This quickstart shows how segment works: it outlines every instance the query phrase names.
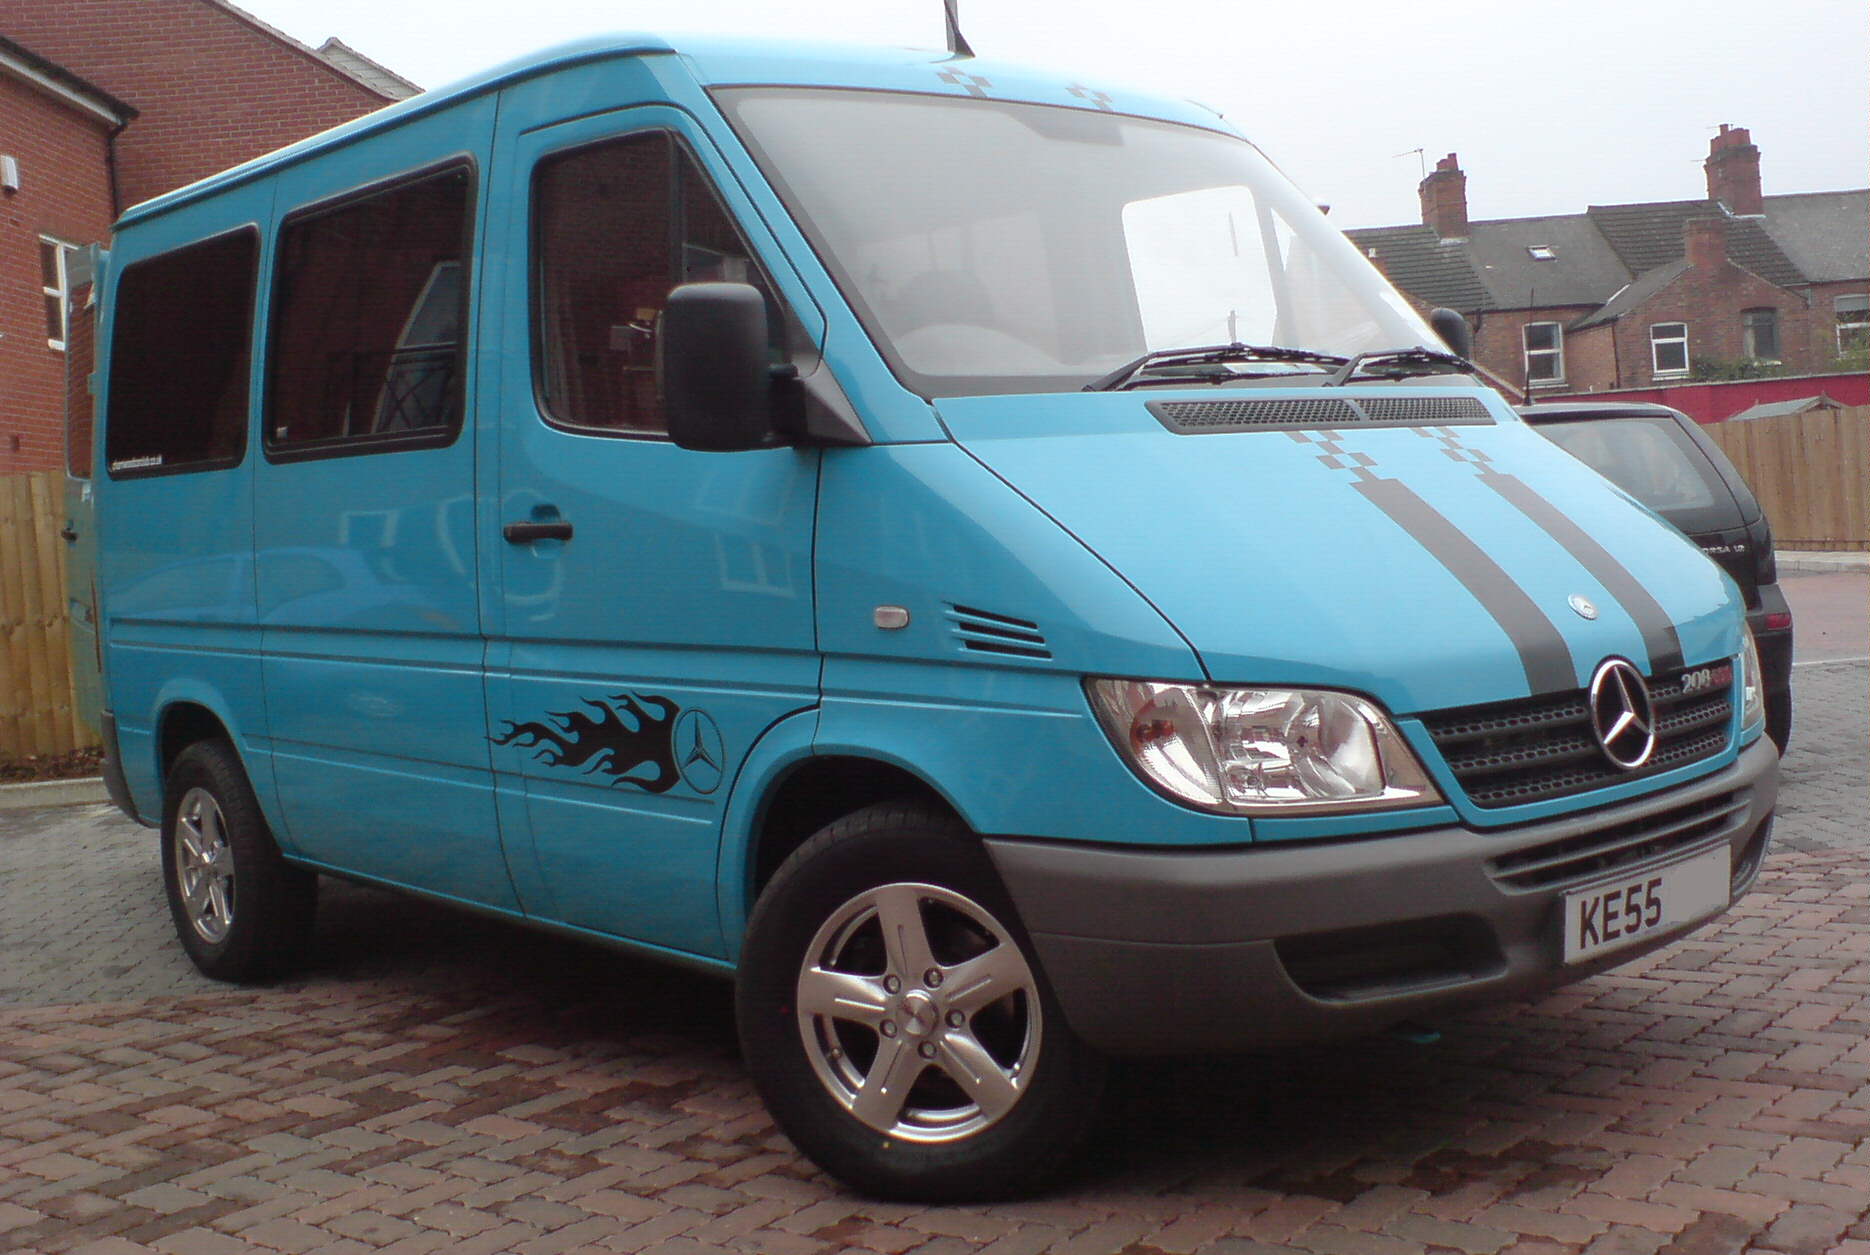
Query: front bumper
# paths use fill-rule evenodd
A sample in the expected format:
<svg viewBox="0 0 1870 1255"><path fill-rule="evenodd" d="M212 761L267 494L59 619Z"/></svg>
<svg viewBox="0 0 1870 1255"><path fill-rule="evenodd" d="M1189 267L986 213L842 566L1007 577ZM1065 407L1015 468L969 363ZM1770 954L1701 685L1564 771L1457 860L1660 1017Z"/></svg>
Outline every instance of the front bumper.
<svg viewBox="0 0 1870 1255"><path fill-rule="evenodd" d="M1092 1045L1113 1053L1148 1054L1252 1048L1367 1032L1474 1002L1524 996L1601 971L1679 938L1706 920L1692 921L1581 964L1561 963L1562 899L1572 889L1614 882L1725 844L1731 850L1734 898L1750 887L1768 843L1776 792L1777 753L1760 737L1724 770L1661 795L1486 835L1459 826L1374 838L1171 852L990 837L986 843L1071 1026Z"/></svg>

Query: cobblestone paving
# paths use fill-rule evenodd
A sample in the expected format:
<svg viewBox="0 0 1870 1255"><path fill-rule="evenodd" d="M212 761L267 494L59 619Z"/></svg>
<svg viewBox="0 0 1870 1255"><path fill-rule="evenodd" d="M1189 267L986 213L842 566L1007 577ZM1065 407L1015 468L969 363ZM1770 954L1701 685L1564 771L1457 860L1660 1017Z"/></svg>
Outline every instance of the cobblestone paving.
<svg viewBox="0 0 1870 1255"><path fill-rule="evenodd" d="M1050 1198L1014 1205L926 1208L858 1200L815 1173L770 1125L736 1057L727 989L719 983L347 886L333 886L321 907L317 959L302 979L240 992L195 977L168 935L150 836L97 808L0 816L0 1251L204 1255L240 1252L405 1253L698 1252L1139 1255L1455 1252L1870 1254L1870 836L1866 835L1865 665L1805 667L1797 673L1800 720L1782 794L1781 844L1758 888L1717 926L1642 961L1531 1003L1508 1004L1454 1020L1434 1047L1381 1038L1262 1056L1126 1066L1082 1173Z"/></svg>

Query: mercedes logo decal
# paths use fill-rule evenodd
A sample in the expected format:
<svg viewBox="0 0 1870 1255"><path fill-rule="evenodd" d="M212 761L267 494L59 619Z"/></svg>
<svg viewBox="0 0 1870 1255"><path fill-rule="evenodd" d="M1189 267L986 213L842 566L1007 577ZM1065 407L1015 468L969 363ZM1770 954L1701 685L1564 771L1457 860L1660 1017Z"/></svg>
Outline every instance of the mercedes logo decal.
<svg viewBox="0 0 1870 1255"><path fill-rule="evenodd" d="M1572 610L1586 620L1595 620L1598 616L1598 609L1589 599L1579 594L1571 594L1568 599L1568 604Z"/></svg>
<svg viewBox="0 0 1870 1255"><path fill-rule="evenodd" d="M684 781L699 794L709 795L721 784L725 761L721 735L713 719L704 712L692 708L682 712L676 722L672 739L677 767Z"/></svg>
<svg viewBox="0 0 1870 1255"><path fill-rule="evenodd" d="M1589 692L1590 717L1595 738L1606 758L1615 766L1626 771L1636 770L1648 762L1656 749L1656 722L1652 700L1647 683L1634 665L1624 659L1612 658L1601 663L1593 677Z"/></svg>

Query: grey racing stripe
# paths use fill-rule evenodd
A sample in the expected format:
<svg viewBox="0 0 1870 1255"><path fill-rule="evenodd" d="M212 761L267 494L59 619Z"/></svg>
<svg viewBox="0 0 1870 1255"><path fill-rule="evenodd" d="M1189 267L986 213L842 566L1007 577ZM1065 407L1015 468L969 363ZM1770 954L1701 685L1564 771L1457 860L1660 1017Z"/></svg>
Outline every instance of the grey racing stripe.
<svg viewBox="0 0 1870 1255"><path fill-rule="evenodd" d="M1372 477L1358 481L1356 488L1435 557L1481 604L1506 633L1518 653L1531 695L1574 690L1578 687L1576 666L1564 637L1532 599L1491 557L1402 481Z"/></svg>
<svg viewBox="0 0 1870 1255"><path fill-rule="evenodd" d="M1677 671L1684 665L1683 651L1674 623L1652 594L1613 556L1575 522L1515 476L1488 470L1478 477L1562 545L1621 604L1640 629L1649 656L1651 676Z"/></svg>

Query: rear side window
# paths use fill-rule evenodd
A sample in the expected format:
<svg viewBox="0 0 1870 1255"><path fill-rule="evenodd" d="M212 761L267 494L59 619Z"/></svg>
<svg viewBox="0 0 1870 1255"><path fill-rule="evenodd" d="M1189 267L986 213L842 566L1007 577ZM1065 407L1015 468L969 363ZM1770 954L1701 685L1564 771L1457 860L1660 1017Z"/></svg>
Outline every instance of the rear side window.
<svg viewBox="0 0 1870 1255"><path fill-rule="evenodd" d="M792 327L742 236L694 160L670 133L650 130L547 158L538 165L534 179L534 288L535 358L541 405L554 422L598 434L647 435L667 432L654 377L658 318L673 287L689 282L724 281L751 283L766 297L774 360L782 360Z"/></svg>
<svg viewBox="0 0 1870 1255"><path fill-rule="evenodd" d="M282 230L274 302L274 334L267 396L266 445L274 457L358 453L450 443L461 428L467 300L466 260L471 234L471 176L460 166L289 218Z"/></svg>
<svg viewBox="0 0 1870 1255"><path fill-rule="evenodd" d="M127 265L118 286L110 358L110 383L105 450L107 469L112 478L214 469L238 464L245 450L252 317L258 254L258 232L246 229Z"/></svg>

